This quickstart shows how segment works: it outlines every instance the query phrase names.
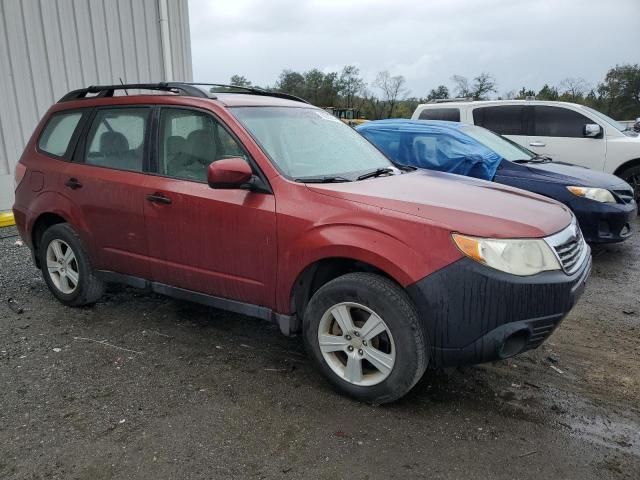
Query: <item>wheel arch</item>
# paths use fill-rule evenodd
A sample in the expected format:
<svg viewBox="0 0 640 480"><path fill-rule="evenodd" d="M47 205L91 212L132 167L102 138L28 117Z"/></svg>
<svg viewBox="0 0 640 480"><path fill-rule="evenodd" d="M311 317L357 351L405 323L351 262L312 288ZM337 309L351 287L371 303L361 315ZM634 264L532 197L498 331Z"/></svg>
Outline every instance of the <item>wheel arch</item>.
<svg viewBox="0 0 640 480"><path fill-rule="evenodd" d="M627 161L618 166L614 172L615 176L620 176L625 170L638 166L640 166L640 158L636 158Z"/></svg>
<svg viewBox="0 0 640 480"><path fill-rule="evenodd" d="M48 212L43 212L35 220L31 229L31 243L33 247L34 259L37 267L40 268L40 264L38 251L42 237L47 229L54 225L62 223L67 223L67 219L58 213Z"/></svg>
<svg viewBox="0 0 640 480"><path fill-rule="evenodd" d="M367 262L353 258L345 257L327 257L319 259L308 265L299 273L291 289L289 297L290 309L293 312L301 319L312 296L324 285L332 280L348 273L363 272L375 273L392 281L402 287L401 283L396 280L392 275L377 266Z"/></svg>

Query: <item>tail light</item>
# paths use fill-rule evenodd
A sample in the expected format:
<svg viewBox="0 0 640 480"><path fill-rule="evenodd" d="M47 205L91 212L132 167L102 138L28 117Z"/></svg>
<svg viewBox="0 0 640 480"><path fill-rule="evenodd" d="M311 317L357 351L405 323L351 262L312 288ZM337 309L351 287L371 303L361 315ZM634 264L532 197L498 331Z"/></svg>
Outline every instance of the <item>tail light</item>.
<svg viewBox="0 0 640 480"><path fill-rule="evenodd" d="M15 168L14 185L16 190L24 178L27 171L27 168L21 163L17 163Z"/></svg>

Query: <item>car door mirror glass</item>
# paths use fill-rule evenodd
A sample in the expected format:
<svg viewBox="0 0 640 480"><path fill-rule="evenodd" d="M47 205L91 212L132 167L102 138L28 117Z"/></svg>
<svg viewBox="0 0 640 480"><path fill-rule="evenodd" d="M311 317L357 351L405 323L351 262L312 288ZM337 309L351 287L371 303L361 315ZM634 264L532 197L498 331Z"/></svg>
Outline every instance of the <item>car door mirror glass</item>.
<svg viewBox="0 0 640 480"><path fill-rule="evenodd" d="M585 124L584 127L584 136L587 137L593 138L598 137L602 134L602 128L600 125L596 124Z"/></svg>
<svg viewBox="0 0 640 480"><path fill-rule="evenodd" d="M214 161L208 166L207 177L208 183L211 188L222 189L235 189L242 188L251 182L253 175L251 167L244 158L237 157L233 157Z"/></svg>

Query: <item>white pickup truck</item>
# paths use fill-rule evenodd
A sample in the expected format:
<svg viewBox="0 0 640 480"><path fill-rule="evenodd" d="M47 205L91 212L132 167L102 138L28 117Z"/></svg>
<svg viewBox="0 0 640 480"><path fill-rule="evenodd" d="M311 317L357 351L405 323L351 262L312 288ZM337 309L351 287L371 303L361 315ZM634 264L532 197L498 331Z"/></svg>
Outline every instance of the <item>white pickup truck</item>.
<svg viewBox="0 0 640 480"><path fill-rule="evenodd" d="M462 122L481 126L507 137L540 155L550 157L554 160L570 163L614 174L622 178L634 188L636 200L640 202L640 135L603 114L587 106L563 102L531 100L498 100L494 101L461 101L420 104L413 114L412 119L445 120Z"/></svg>

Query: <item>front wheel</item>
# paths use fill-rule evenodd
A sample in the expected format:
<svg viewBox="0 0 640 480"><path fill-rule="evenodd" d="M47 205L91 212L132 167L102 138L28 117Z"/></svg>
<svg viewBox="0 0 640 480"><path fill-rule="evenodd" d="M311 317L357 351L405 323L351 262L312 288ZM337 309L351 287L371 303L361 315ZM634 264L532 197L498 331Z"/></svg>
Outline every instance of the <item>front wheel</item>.
<svg viewBox="0 0 640 480"><path fill-rule="evenodd" d="M427 341L415 308L404 290L388 279L371 273L353 273L342 276L327 283L314 294L304 315L304 337L306 348L323 373L338 390L359 400L375 403L388 403L405 395L423 375L428 363Z"/></svg>
<svg viewBox="0 0 640 480"><path fill-rule="evenodd" d="M640 164L629 168L620 173L619 176L631 186L634 190L634 197L637 203L640 204ZM638 212L640 215L640 210Z"/></svg>

